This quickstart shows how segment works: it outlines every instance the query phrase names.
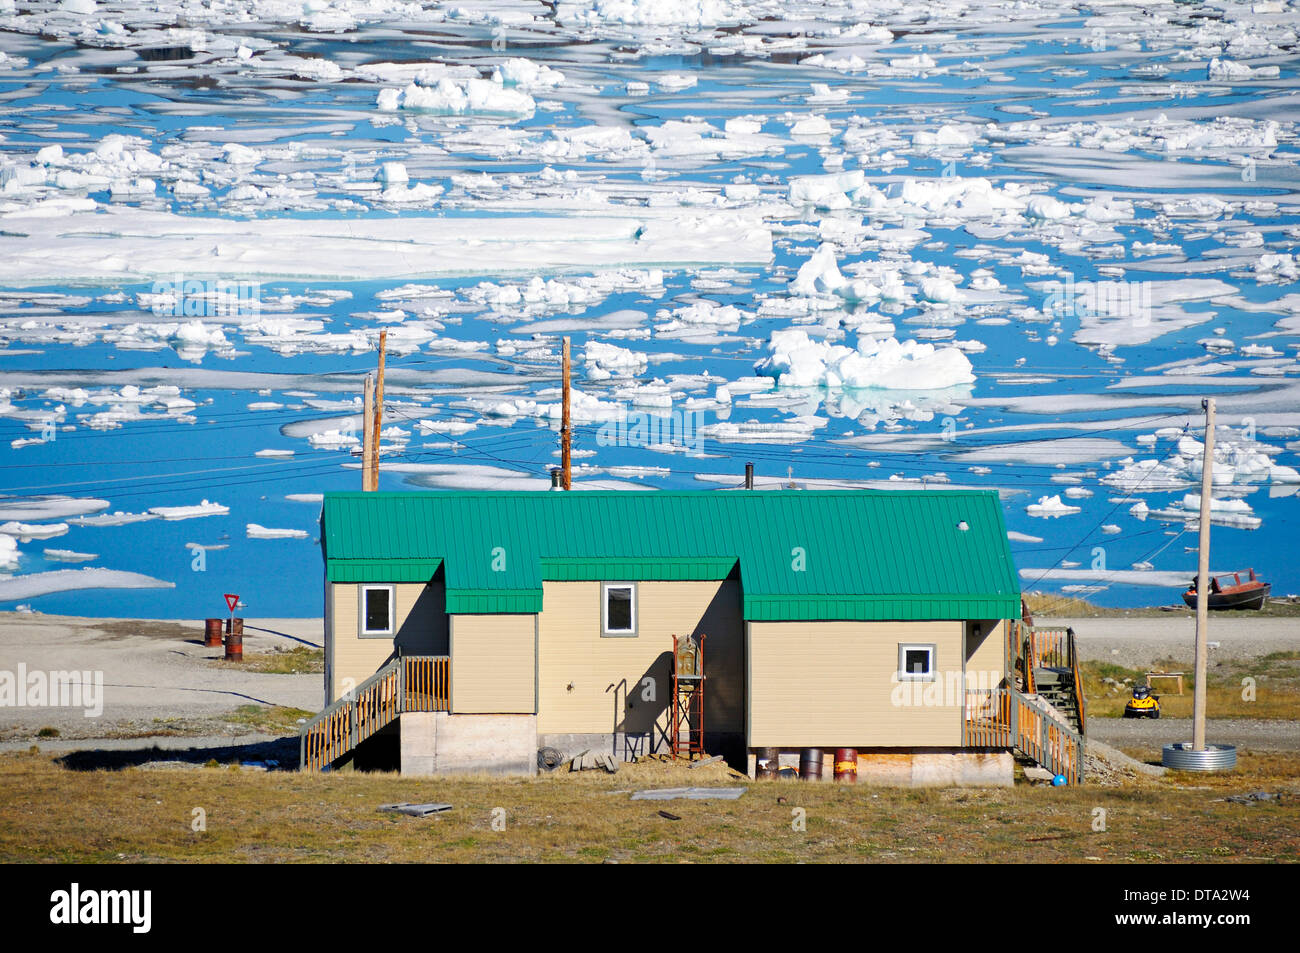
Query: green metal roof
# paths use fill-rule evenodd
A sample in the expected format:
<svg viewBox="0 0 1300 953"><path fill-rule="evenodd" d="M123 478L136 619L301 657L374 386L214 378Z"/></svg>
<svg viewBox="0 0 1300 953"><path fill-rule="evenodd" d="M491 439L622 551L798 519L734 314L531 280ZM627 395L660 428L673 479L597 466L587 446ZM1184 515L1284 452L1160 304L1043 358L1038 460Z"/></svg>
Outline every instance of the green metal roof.
<svg viewBox="0 0 1300 953"><path fill-rule="evenodd" d="M1020 613L1020 590L1008 544L999 500L995 491L933 491L664 491L327 493L323 503L321 536L329 582L426 581L443 566L449 613L531 613L541 611L543 580L722 580L739 567L746 620L1014 619Z"/></svg>

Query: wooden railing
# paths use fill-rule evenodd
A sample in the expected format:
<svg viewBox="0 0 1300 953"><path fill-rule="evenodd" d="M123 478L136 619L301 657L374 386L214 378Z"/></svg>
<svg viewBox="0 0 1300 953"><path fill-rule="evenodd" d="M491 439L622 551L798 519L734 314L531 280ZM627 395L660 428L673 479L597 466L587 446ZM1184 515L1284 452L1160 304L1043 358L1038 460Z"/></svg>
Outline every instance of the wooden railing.
<svg viewBox="0 0 1300 953"><path fill-rule="evenodd" d="M1070 668L1074 665L1074 641L1072 629L1065 627L1054 628L1026 626L1028 630L1029 646L1028 659L1031 667Z"/></svg>
<svg viewBox="0 0 1300 953"><path fill-rule="evenodd" d="M1072 650L1072 663L1071 667L1075 701L1080 735L1086 737L1086 701L1083 690L1083 682L1077 656ZM1071 644L1073 647L1073 636L1071 632Z"/></svg>
<svg viewBox="0 0 1300 953"><path fill-rule="evenodd" d="M968 747L1013 748L1036 761L1055 775L1063 775L1069 784L1077 784L1083 776L1084 738L1055 716L1048 707L1011 687L988 690L971 690L966 692L966 712L963 721L963 745Z"/></svg>
<svg viewBox="0 0 1300 953"><path fill-rule="evenodd" d="M1080 733L1085 734L1086 703L1083 691L1083 684L1073 630L1069 627L1042 627L1032 626L1016 620L1011 625L1014 633L1009 643L1019 654L1011 659L1013 671L1017 657L1021 662L1026 694L1037 694L1038 688L1034 672L1035 668L1053 668L1066 669L1071 673L1074 701L1079 717Z"/></svg>
<svg viewBox="0 0 1300 953"><path fill-rule="evenodd" d="M442 656L405 656L392 660L351 691L328 706L300 729L300 768L304 770L323 770L396 719L402 713L408 711L449 711L450 689L450 673L449 658Z"/></svg>
<svg viewBox="0 0 1300 953"><path fill-rule="evenodd" d="M450 706L450 658L445 656L408 656L403 659L405 664L403 690L406 711L448 711Z"/></svg>
<svg viewBox="0 0 1300 953"><path fill-rule="evenodd" d="M1002 689L971 691L966 692L966 711L964 721L963 745L970 747L1005 748L1014 747L1010 691Z"/></svg>

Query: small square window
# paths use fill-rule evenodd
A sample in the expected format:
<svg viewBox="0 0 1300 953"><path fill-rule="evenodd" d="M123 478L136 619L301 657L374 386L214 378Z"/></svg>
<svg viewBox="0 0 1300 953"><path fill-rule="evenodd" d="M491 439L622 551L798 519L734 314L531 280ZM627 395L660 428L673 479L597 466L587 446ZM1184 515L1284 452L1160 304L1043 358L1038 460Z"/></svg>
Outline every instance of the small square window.
<svg viewBox="0 0 1300 953"><path fill-rule="evenodd" d="M392 586L363 586L361 594L361 636L389 636L393 635L394 597L394 590Z"/></svg>
<svg viewBox="0 0 1300 953"><path fill-rule="evenodd" d="M607 583L602 586L602 636L636 636L636 586L631 583Z"/></svg>
<svg viewBox="0 0 1300 953"><path fill-rule="evenodd" d="M935 661L935 646L931 644L899 644L899 669L898 676L900 681L928 681L934 679Z"/></svg>

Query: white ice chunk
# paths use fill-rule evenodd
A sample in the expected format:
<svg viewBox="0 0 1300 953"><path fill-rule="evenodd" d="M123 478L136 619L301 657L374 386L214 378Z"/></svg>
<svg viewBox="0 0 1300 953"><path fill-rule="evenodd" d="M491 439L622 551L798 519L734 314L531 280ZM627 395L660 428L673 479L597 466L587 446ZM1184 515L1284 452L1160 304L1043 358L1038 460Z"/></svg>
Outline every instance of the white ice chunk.
<svg viewBox="0 0 1300 953"><path fill-rule="evenodd" d="M229 507L203 499L200 504L188 506L164 507L150 507L148 512L169 521L204 517L216 515L225 515L229 513Z"/></svg>

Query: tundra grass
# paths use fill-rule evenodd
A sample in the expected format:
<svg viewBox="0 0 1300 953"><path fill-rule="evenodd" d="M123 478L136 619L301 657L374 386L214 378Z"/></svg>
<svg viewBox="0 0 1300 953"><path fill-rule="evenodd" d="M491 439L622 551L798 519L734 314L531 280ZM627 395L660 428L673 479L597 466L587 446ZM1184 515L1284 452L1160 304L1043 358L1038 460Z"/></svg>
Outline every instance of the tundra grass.
<svg viewBox="0 0 1300 953"><path fill-rule="evenodd" d="M753 782L739 779L717 764L698 770L663 764L627 765L617 774L559 774L530 779L416 779L384 774L265 772L232 766L75 771L40 752L0 755L0 860L11 862L598 862L731 863L756 862L1031 862L1076 863L1296 861L1300 848L1300 757L1243 753L1239 769L1224 776L1175 775L1129 788L1097 788L901 789L788 781ZM737 801L631 801L631 789L689 785L746 784L748 792ZM379 804L399 801L452 803L452 811L425 819L378 813ZM1283 794L1283 799L1244 804L1224 800L1230 794L1263 789Z"/></svg>
<svg viewBox="0 0 1300 953"><path fill-rule="evenodd" d="M1273 652L1257 659L1214 662L1206 673L1207 713L1216 720L1233 718L1300 721L1300 651ZM1145 669L1131 669L1094 659L1081 665L1088 717L1122 717L1133 684L1145 684ZM1176 681L1160 677L1152 681L1152 690L1160 699L1161 717L1191 717L1194 682L1192 662L1186 660L1162 659L1154 662L1151 670L1184 672L1183 696L1176 694Z"/></svg>

